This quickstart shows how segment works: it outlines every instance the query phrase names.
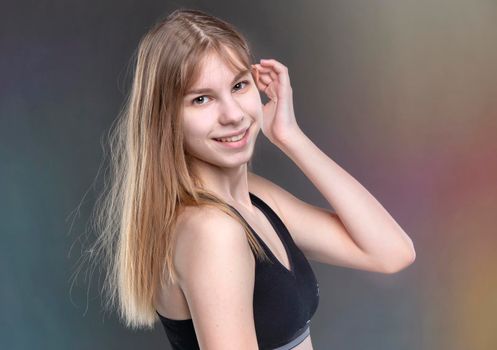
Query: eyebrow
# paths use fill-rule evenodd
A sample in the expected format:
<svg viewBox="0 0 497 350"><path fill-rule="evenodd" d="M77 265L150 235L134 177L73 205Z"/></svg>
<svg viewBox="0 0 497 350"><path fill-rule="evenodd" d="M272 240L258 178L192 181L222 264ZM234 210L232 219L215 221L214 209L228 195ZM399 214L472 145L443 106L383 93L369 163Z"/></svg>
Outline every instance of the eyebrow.
<svg viewBox="0 0 497 350"><path fill-rule="evenodd" d="M191 95L194 94L198 94L212 92L213 90L209 88L201 88L199 89L191 90L186 93L185 96ZM231 84L233 84L239 79L245 75L250 72L250 69L246 69L239 72L234 78Z"/></svg>

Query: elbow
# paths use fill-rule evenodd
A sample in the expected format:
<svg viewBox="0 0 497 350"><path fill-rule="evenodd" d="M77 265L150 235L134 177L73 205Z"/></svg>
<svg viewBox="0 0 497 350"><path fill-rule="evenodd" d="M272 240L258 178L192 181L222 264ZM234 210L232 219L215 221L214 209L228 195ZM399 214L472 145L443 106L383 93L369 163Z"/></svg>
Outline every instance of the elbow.
<svg viewBox="0 0 497 350"><path fill-rule="evenodd" d="M409 253L404 255L404 256L405 257L395 264L391 264L385 267L384 271L383 272L387 274L393 274L398 272L413 264L416 258L416 253L413 247L412 248Z"/></svg>

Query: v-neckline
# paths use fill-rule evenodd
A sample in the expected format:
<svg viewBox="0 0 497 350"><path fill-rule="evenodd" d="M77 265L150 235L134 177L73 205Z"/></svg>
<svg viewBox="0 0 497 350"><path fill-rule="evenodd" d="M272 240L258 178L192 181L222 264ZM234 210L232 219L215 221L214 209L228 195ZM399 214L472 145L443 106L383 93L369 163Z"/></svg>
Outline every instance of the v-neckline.
<svg viewBox="0 0 497 350"><path fill-rule="evenodd" d="M270 206L261 199L254 194L250 192L249 193L252 204L256 207L262 212L269 222L283 246L289 263L289 268L286 267L275 255L265 242L260 236L245 219L237 209L230 205L229 206L234 209L247 225L263 245L279 266L281 266L285 271L293 276L295 272L292 257L286 242L283 238L278 229L278 228L271 217L258 202L253 200L255 198L262 202L266 206L276 215L277 215L270 207Z"/></svg>

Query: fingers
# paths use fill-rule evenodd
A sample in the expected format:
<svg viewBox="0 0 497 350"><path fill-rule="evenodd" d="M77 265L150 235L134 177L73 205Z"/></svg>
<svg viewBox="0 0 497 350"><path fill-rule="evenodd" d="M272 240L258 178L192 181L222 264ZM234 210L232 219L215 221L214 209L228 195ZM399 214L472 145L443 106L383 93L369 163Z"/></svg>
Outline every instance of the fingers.
<svg viewBox="0 0 497 350"><path fill-rule="evenodd" d="M258 65L254 65L257 71L256 76L257 74L256 79L257 85L259 89L265 92L269 85L273 84L275 82L277 82L277 75L272 70L265 68L263 68Z"/></svg>
<svg viewBox="0 0 497 350"><path fill-rule="evenodd" d="M263 73L262 75L261 73L259 79L265 84L267 85L273 82L274 79L268 74Z"/></svg>
<svg viewBox="0 0 497 350"><path fill-rule="evenodd" d="M286 86L290 87L290 81L288 72L288 68L279 62L273 59L261 59L261 66L264 68L269 69L277 73L277 74L279 81L283 87L287 87Z"/></svg>
<svg viewBox="0 0 497 350"><path fill-rule="evenodd" d="M261 59L259 64L254 64L253 67L255 67L258 72L258 81L259 79L258 87L265 92L265 88L274 83L278 86L277 90L281 92L282 96L291 91L290 81L287 67L277 61L273 59Z"/></svg>
<svg viewBox="0 0 497 350"><path fill-rule="evenodd" d="M257 80L261 80L264 84L268 84L273 80L275 80L277 76L276 75L272 70L266 68L262 68L262 66L255 64L256 65L252 65L254 71L256 75Z"/></svg>
<svg viewBox="0 0 497 350"><path fill-rule="evenodd" d="M263 91L267 88L268 83L263 81L261 78L261 74L256 66L257 65L252 65L252 74L254 81L256 84L257 88Z"/></svg>
<svg viewBox="0 0 497 350"><path fill-rule="evenodd" d="M290 85L290 81L287 67L273 59L261 59L259 64L253 64L252 67L257 87L267 95L271 100L276 101L281 98L292 94L292 90Z"/></svg>
<svg viewBox="0 0 497 350"><path fill-rule="evenodd" d="M260 76L263 77L265 81L271 80L275 80L277 79L277 75L274 71L273 69L264 67L263 68L260 64L256 64L252 66L255 66Z"/></svg>
<svg viewBox="0 0 497 350"><path fill-rule="evenodd" d="M251 70L255 81L257 82L259 79L259 71L255 65L251 65Z"/></svg>
<svg viewBox="0 0 497 350"><path fill-rule="evenodd" d="M260 76L259 71L255 65L251 65L251 70L253 79L257 86L259 87L260 81Z"/></svg>

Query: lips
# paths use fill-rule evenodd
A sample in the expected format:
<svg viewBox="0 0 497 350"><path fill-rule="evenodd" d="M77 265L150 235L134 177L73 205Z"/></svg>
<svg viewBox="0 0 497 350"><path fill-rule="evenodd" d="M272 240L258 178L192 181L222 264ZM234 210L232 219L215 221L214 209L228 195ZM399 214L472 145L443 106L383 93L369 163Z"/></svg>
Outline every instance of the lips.
<svg viewBox="0 0 497 350"><path fill-rule="evenodd" d="M244 132L238 136L237 137L238 140L234 141L219 141L215 139L213 139L216 143L218 145L224 149L240 150L246 147L248 144L250 136L251 129L247 128L245 132Z"/></svg>
<svg viewBox="0 0 497 350"><path fill-rule="evenodd" d="M220 139L227 139L238 136L243 136L245 133L249 128L249 127L246 128L238 132L232 133L232 134L220 137L214 138L213 139L217 141L223 141Z"/></svg>
<svg viewBox="0 0 497 350"><path fill-rule="evenodd" d="M236 142L242 139L245 135L247 131L247 130L237 135L231 137L215 138L213 139L219 142Z"/></svg>

